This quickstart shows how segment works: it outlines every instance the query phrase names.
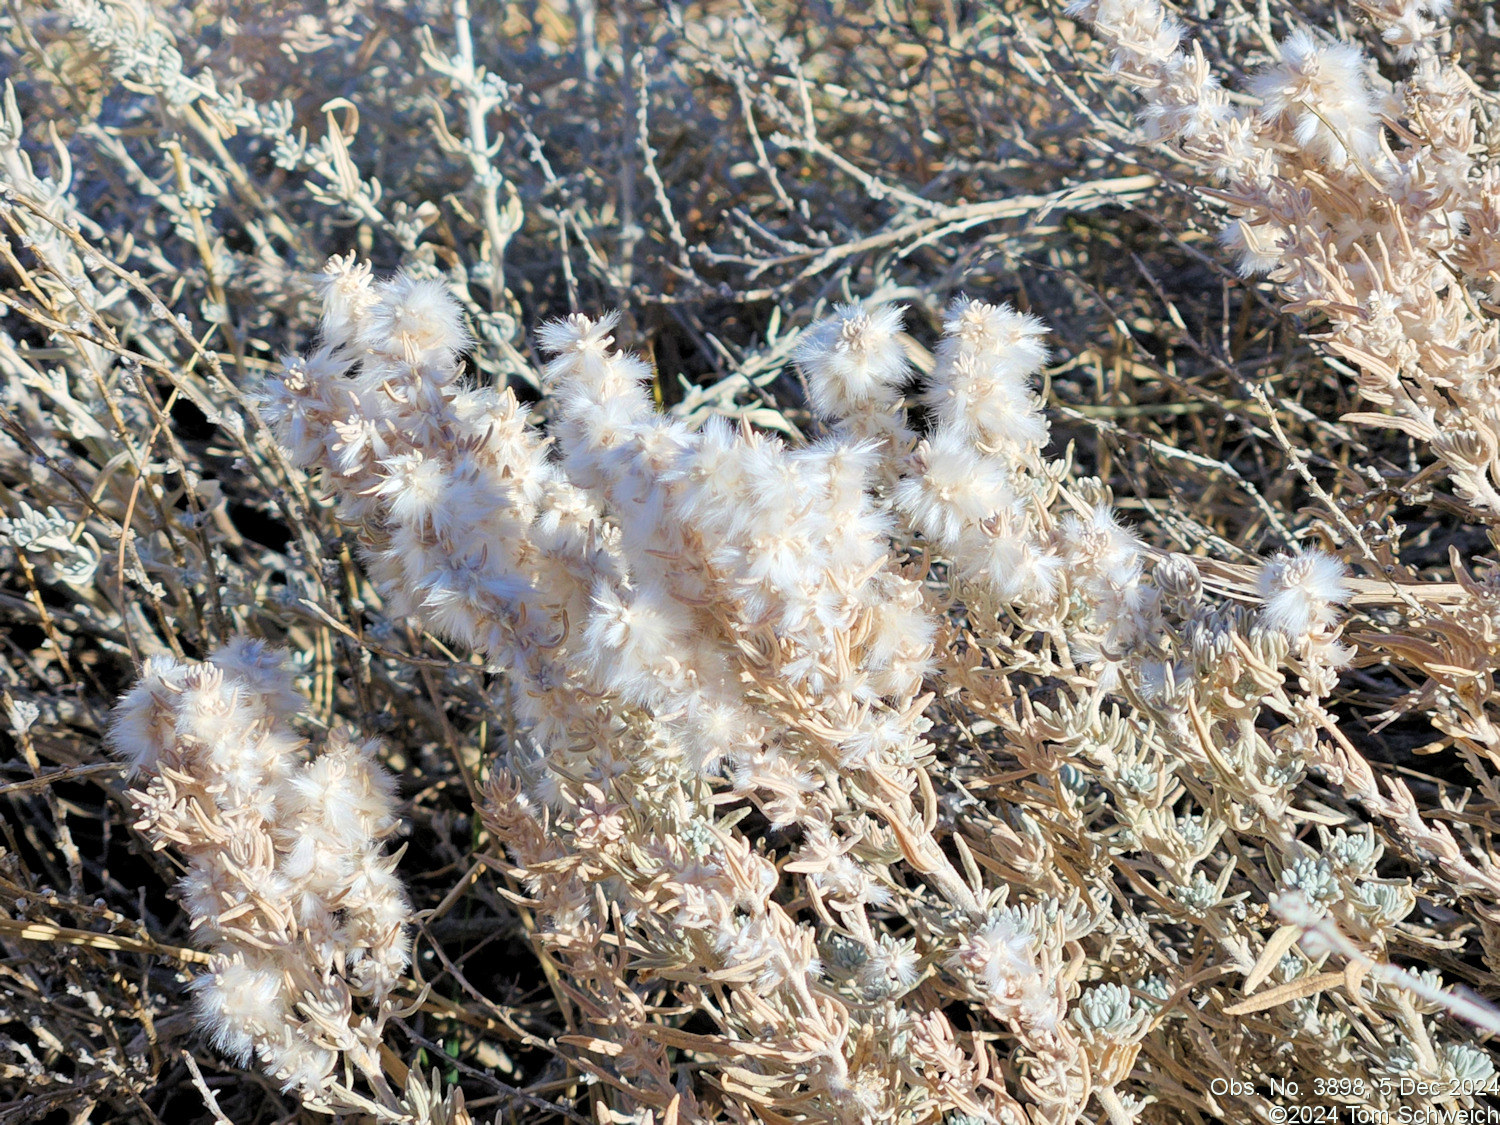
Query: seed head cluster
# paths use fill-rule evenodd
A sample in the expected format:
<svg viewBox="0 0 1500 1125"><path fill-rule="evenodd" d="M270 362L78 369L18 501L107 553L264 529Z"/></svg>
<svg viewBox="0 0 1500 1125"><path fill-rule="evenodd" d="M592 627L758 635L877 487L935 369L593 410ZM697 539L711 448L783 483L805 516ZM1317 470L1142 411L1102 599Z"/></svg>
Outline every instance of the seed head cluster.
<svg viewBox="0 0 1500 1125"><path fill-rule="evenodd" d="M239 1064L253 1063L311 1104L346 1109L333 1091L340 1070L347 1062L384 1088L378 1056L381 1030L408 962L411 909L384 842L396 828L394 781L377 761L377 745L339 727L311 760L289 722L303 709L284 657L256 641L240 638L201 664L154 657L116 709L111 734L114 751L130 765L137 786L130 793L138 830L157 849L170 849L187 864L177 890L198 939L213 952L208 970L194 982L194 1005L201 1026L219 1050Z"/></svg>
<svg viewBox="0 0 1500 1125"><path fill-rule="evenodd" d="M429 628L479 651L508 678L523 732L489 779L485 819L535 904L541 937L585 997L591 1025L619 1045L615 1066L641 1097L673 1099L681 1116L707 1120L708 1107L681 1095L623 977L598 946L610 926L624 924L679 1002L705 1003L708 976L735 991L736 1003L705 1008L730 1040L755 1043L765 1095L828 1121L871 1121L910 1103L1018 1121L1019 1105L984 1076L997 1065L988 1050L915 1072L897 1043L941 1057L955 1032L914 986L934 971L991 1014L1032 1060L1029 1094L1065 1116L1087 1103L1092 1050L1129 1054L1148 1021L1131 1018L1128 1042L1082 1034L1066 1017L1078 986L1062 950L1099 921L1075 896L1005 905L1005 895L938 845L930 785L933 683L982 709L1005 693L964 656L923 569L940 560L976 631L1024 612L1095 668L1100 689L1140 701L1188 741L1183 705L1202 675L1244 676L1233 668L1195 669L1192 637L1244 630L1270 665L1295 655L1318 692L1339 660L1336 606L1347 597L1341 562L1314 550L1267 562L1260 579L1263 625L1206 604L1191 561L1169 559L1164 590L1150 579L1151 558L1099 491L1065 491L1032 382L1047 355L1044 325L1007 307L961 297L947 311L931 374L918 381L909 361L899 307L845 304L805 331L793 355L826 431L802 446L715 419L696 429L656 410L646 389L650 368L614 347L617 319L575 315L542 327L545 433L509 393L465 388L456 369L465 338L439 292L338 259L329 264L322 348L290 362L262 408L300 464L322 471L387 598ZM727 801L743 802L792 843L781 861L714 812ZM908 393L925 409L920 430L906 411ZM1184 853L1205 854L1199 829ZM1196 887L1187 857L1177 877Z"/></svg>

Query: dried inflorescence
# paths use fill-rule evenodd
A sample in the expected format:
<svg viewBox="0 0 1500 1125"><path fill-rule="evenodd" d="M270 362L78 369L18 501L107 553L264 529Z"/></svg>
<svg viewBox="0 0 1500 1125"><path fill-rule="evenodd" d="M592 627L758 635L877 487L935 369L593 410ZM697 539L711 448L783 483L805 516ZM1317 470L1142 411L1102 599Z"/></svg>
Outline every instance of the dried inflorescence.
<svg viewBox="0 0 1500 1125"><path fill-rule="evenodd" d="M1023 1121L1018 1095L1049 1121L1075 1121L1093 1096L1116 1121L1133 1113L1123 1087L1143 1037L1160 1022L1121 983L1080 995L1078 950L1108 919L1097 874L1080 884L1047 865L1081 807L1054 805L1055 824L973 800L953 759L925 738L945 710L1004 724L1021 756L1092 771L1120 804L1122 844L1158 855L1167 910L1184 924L1214 916L1233 866L1207 881L1201 867L1226 828L1203 813L1168 814L1184 790L1178 771L1244 805L1235 830L1281 858L1286 894L1303 894L1326 866L1334 921L1380 948L1384 935L1368 923L1383 901L1295 838L1282 818L1305 769L1358 769L1322 743L1323 698L1349 654L1338 642L1337 607L1350 597L1341 562L1313 549L1279 556L1261 570L1259 616L1213 601L1187 557L1157 563L1111 511L1107 495L1041 455L1048 427L1028 382L1047 355L1036 320L968 297L954 301L922 395L925 433L906 416L900 310L849 305L806 332L794 355L829 430L804 447L713 421L699 430L656 412L643 388L649 369L613 348L614 320L574 316L543 329L547 426L556 456L508 391L465 390L456 377L463 334L436 289L401 279L375 284L366 269L342 258L329 264L323 345L270 386L264 410L304 466L321 469L389 597L424 624L478 649L513 678L513 706L527 726L490 778L485 819L529 891L545 948L566 974L622 1089L636 1104L708 1121L720 1110L673 1081L665 1047L689 1045L722 1068L723 1107L796 1107L811 1120L854 1122L955 1111L991 1121ZM1024 1061L1012 1090L989 1045L960 1049L939 997L958 994L993 1020ZM1074 677L1052 711L1033 701L1024 723L997 651L1028 672ZM682 1005L708 1015L719 1034L685 1036L664 1015ZM716 812L730 801L759 814L772 836L752 837ZM643 968L620 962L603 943L623 926ZM1243 936L1214 931L1245 973L1256 963ZM1112 696L1136 713L1128 726L1102 708ZM792 842L779 860L769 843L777 832ZM938 811L952 801L968 807L952 821Z"/></svg>
<svg viewBox="0 0 1500 1125"><path fill-rule="evenodd" d="M288 721L304 708L284 658L259 642L240 638L202 664L154 658L116 710L110 739L137 782L128 795L138 818L135 826L156 849L170 849L188 865L177 890L198 939L213 950L209 969L193 983L199 1023L219 1050L242 1065L252 1062L311 1105L337 1111L359 1110L367 1101L344 1086L344 1068L353 1067L387 1106L395 1104L377 1057L383 1025L395 1009L393 993L409 962L411 909L384 842L396 829L394 781L377 760L377 744L338 727L311 760Z"/></svg>
<svg viewBox="0 0 1500 1125"><path fill-rule="evenodd" d="M1500 365L1500 326L1493 314L1500 251L1495 168L1482 161L1473 81L1440 48L1447 0L1398 0L1357 4L1411 69L1399 84L1386 83L1359 46L1298 29L1279 43L1280 59L1258 71L1250 85L1259 107L1232 104L1198 46L1183 46L1184 28L1157 0L1077 0L1068 10L1089 20L1112 52L1115 71L1139 87L1146 106L1144 119L1156 139L1172 143L1213 186L1209 196L1229 210L1221 241L1238 255L1243 274L1267 273L1279 285L1288 310L1327 319L1327 348L1356 367L1363 398L1390 411L1355 415L1362 423L1393 426L1427 443L1446 465L1457 491L1493 520L1500 514L1500 442L1490 389Z"/></svg>

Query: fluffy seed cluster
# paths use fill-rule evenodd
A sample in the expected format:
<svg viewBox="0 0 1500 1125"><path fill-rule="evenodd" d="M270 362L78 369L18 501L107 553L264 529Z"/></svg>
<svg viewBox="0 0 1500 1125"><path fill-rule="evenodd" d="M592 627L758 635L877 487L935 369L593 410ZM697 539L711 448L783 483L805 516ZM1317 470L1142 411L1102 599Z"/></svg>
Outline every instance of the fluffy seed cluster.
<svg viewBox="0 0 1500 1125"><path fill-rule="evenodd" d="M378 284L351 259L329 263L322 346L269 387L264 410L300 464L321 470L393 609L484 653L507 676L522 735L490 775L484 818L533 901L543 942L569 979L631 1097L696 1122L715 1114L677 1084L655 1025L641 1023L639 988L670 990L655 1002L698 1006L720 1034L692 1039L709 1056L755 1044L757 1090L812 1121L889 1121L903 1105L1009 1123L1023 1119L987 1045L956 1053L948 1020L919 996L924 965L989 1013L1028 1060L1024 1093L1053 1120L1074 1120L1093 1095L1113 1116L1147 1019L1131 1011L1114 1037L1067 1013L1078 988L1065 949L1100 921L1085 903L1041 867L1017 878L1018 906L937 843L929 682L991 700L997 687L971 653L1023 612L1096 672L1097 695L1068 705L1096 716L1109 693L1143 708L1183 762L1217 769L1185 716L1188 700L1279 693L1289 743L1316 754L1316 706L1288 698L1279 665L1293 659L1311 700L1331 686L1342 563L1313 551L1268 562L1262 575L1263 619L1208 603L1192 561L1177 556L1153 579L1148 551L1113 515L1107 492L1087 482L1064 488L1062 467L1043 456L1049 429L1030 384L1046 357L1042 324L1009 308L961 297L948 309L931 373L916 387L927 423L919 433L903 398L913 378L900 308L844 304L806 331L793 354L826 433L801 447L716 419L696 429L654 409L644 362L614 349L615 317L573 316L543 327L546 438L508 391L468 390L457 381L457 315L405 278ZM1172 821L1174 894L1190 911L1213 890L1194 868L1218 834L1192 817ZM779 859L715 810L739 801L792 843ZM650 964L649 981L618 971L599 943L621 925ZM1234 771L1267 769L1280 751L1241 725L1242 763ZM1125 736L1109 735L1097 750L1107 777L1136 769L1107 749ZM951 637L942 599L958 597L971 633ZM1271 848L1299 848L1274 816L1264 826ZM734 992L732 1004L707 1001L704 973ZM1052 720L1064 741L1074 721L1065 709ZM1021 838L992 820L996 840Z"/></svg>
<svg viewBox="0 0 1500 1125"><path fill-rule="evenodd" d="M337 728L311 760L288 721L304 707L283 658L259 642L240 637L201 664L154 657L115 712L110 735L114 749L131 767L138 786L128 794L139 818L135 826L156 849L170 849L187 864L177 890L199 939L212 949L211 968L194 982L199 1023L221 1051L241 1065L253 1062L313 1106L354 1109L335 1089L343 1065L354 1065L379 1093L386 1093L377 1053L393 990L408 964L410 907L383 842L396 828L394 782L376 760L376 744Z"/></svg>
<svg viewBox="0 0 1500 1125"><path fill-rule="evenodd" d="M1261 615L1268 625L1295 637L1326 631L1337 619L1337 606L1347 601L1350 595L1343 566L1336 560L1320 552L1308 551L1281 555L1267 562L1258 575L1258 588L1265 605Z"/></svg>

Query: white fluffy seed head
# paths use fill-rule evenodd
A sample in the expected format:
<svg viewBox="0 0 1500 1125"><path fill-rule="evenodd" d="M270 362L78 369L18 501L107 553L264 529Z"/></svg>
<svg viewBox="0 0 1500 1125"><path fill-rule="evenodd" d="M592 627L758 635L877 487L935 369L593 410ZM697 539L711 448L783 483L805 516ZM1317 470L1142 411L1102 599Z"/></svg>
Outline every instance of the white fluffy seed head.
<svg viewBox="0 0 1500 1125"><path fill-rule="evenodd" d="M637 357L615 351L613 332L620 316L612 311L595 321L578 313L546 324L538 332L539 347L554 356L542 370L542 380L558 416L570 424L559 436L570 471L581 473L590 488L615 476L619 469L596 463L600 457L617 460L626 443L659 423L646 385L655 378L651 366ZM605 475L595 481L588 468L590 462Z"/></svg>
<svg viewBox="0 0 1500 1125"><path fill-rule="evenodd" d="M809 328L793 352L794 362L807 380L814 410L826 418L845 418L873 408L884 412L893 409L900 401L899 388L908 376L908 362L901 340L903 308L887 304L839 304L832 315Z"/></svg>
<svg viewBox="0 0 1500 1125"><path fill-rule="evenodd" d="M1294 637L1303 637L1316 630L1331 626L1337 619L1337 605L1347 602L1352 592L1346 581L1346 568L1340 560L1320 550L1297 550L1265 561L1257 577L1258 590L1263 603L1261 619L1265 625Z"/></svg>
<svg viewBox="0 0 1500 1125"><path fill-rule="evenodd" d="M592 605L583 633L583 652L600 676L633 702L645 703L660 692L657 675L684 657L684 648L693 626L685 610L662 591L652 588L622 595L610 582L598 582Z"/></svg>
<svg viewBox="0 0 1500 1125"><path fill-rule="evenodd" d="M1092 19L1098 28L1117 43L1111 62L1116 71L1137 72L1161 67L1168 63L1176 52L1183 34L1183 27L1160 3L1143 3L1138 0L1083 0L1069 5L1068 11Z"/></svg>
<svg viewBox="0 0 1500 1125"><path fill-rule="evenodd" d="M417 524L424 518L435 517L446 502L450 482L448 472L439 460L425 457L419 451L398 455L381 461L380 466L386 476L374 493L386 500L390 518L394 523Z"/></svg>
<svg viewBox="0 0 1500 1125"><path fill-rule="evenodd" d="M914 941L904 941L887 934L881 934L877 948L872 950L868 961L861 971L860 978L862 983L879 985L884 977L901 989L910 988L920 976L921 964Z"/></svg>
<svg viewBox="0 0 1500 1125"><path fill-rule="evenodd" d="M370 308L359 342L370 351L415 365L422 364L428 377L446 381L458 374L452 358L470 345L470 337L463 324L459 307L443 282L433 279L417 279L405 274L399 274L376 287L377 301Z"/></svg>
<svg viewBox="0 0 1500 1125"><path fill-rule="evenodd" d="M349 854L388 833L395 821L393 806L394 787L389 776L374 763L369 750L348 740L348 732L336 728L324 752L291 776L286 796L287 812L297 817L332 852Z"/></svg>
<svg viewBox="0 0 1500 1125"><path fill-rule="evenodd" d="M1037 371L1046 360L1048 354L1043 339L1049 330L1039 318L1019 312L1007 305L996 305L961 295L951 302L945 314L944 329L947 338L943 344L951 353L967 352L992 358L998 375L1024 379Z"/></svg>
<svg viewBox="0 0 1500 1125"><path fill-rule="evenodd" d="M618 312L609 312L595 320L577 313L545 323L538 329L537 338L542 351L558 356L563 356L570 352L606 354L613 343L613 332L619 321Z"/></svg>
<svg viewBox="0 0 1500 1125"><path fill-rule="evenodd" d="M121 755L155 776L130 794L144 836L157 847L173 846L188 863L178 890L198 936L218 946L211 970L193 985L197 1021L219 1049L242 1064L254 1059L289 1088L317 1092L339 1059L300 1017L311 997L307 981L321 980L335 1022L351 962L367 955L375 967L362 975L374 997L381 998L404 963L408 903L378 842L395 827L395 782L378 764L376 742L360 742L342 727L331 732L322 756L304 762L301 740L284 718L301 706L283 657L259 642L240 638L200 664L164 659L148 662L139 686L120 704L110 738ZM168 778L189 791L210 794L187 802L173 799Z"/></svg>
<svg viewBox="0 0 1500 1125"><path fill-rule="evenodd" d="M131 767L132 775L155 770L162 745L173 736L177 720L168 703L181 690L185 666L170 657L152 657L147 660L138 683L115 707L107 740L114 753Z"/></svg>
<svg viewBox="0 0 1500 1125"><path fill-rule="evenodd" d="M1189 51L1175 55L1163 64L1165 81L1157 96L1149 101L1142 111L1141 118L1151 139L1188 141L1219 129L1230 116L1229 102L1199 45L1195 43Z"/></svg>
<svg viewBox="0 0 1500 1125"><path fill-rule="evenodd" d="M1250 277L1267 273L1279 265L1284 255L1282 230L1273 223L1255 224L1236 218L1225 225L1219 235L1219 242L1224 248L1238 257L1238 269L1241 276Z"/></svg>
<svg viewBox="0 0 1500 1125"><path fill-rule="evenodd" d="M1086 516L1069 515L1062 521L1061 530L1069 565L1102 575L1120 576L1139 573L1141 542L1129 531L1120 525L1113 510L1104 504L1091 508Z"/></svg>
<svg viewBox="0 0 1500 1125"><path fill-rule="evenodd" d="M981 457L961 435L942 429L917 450L920 472L901 480L892 493L897 507L924 536L949 549L966 530L973 530L990 517L1009 510L1016 500L1003 467L993 458Z"/></svg>
<svg viewBox="0 0 1500 1125"><path fill-rule="evenodd" d="M960 351L943 370L941 382L935 380L922 399L941 427L953 429L991 450L1012 446L1044 445L1050 431L1023 379L1004 374L1000 365L992 357Z"/></svg>
<svg viewBox="0 0 1500 1125"><path fill-rule="evenodd" d="M935 350L936 365L922 400L934 416L940 432L946 431L989 452L1046 443L1048 429L1027 384L1048 358L1043 339L1047 330L1042 321L1006 307L960 296L950 304L944 322L945 337Z"/></svg>
<svg viewBox="0 0 1500 1125"><path fill-rule="evenodd" d="M949 963L970 973L983 990L991 1011L1030 1027L1048 1029L1054 1027L1060 1014L1056 986L1036 963L1039 944L1020 914L1011 908L999 912L964 940L957 952L950 957Z"/></svg>
<svg viewBox="0 0 1500 1125"><path fill-rule="evenodd" d="M264 1069L280 1082L284 1091L298 1090L307 1095L323 1092L338 1063L340 1056L333 1051L317 1045L305 1035L295 1033L288 1027L279 1041L262 1041L256 1047Z"/></svg>
<svg viewBox="0 0 1500 1125"><path fill-rule="evenodd" d="M1002 535L990 540L981 569L989 586L1002 600L1032 603L1046 603L1054 597L1058 588L1063 561L1060 557L1023 538Z"/></svg>
<svg viewBox="0 0 1500 1125"><path fill-rule="evenodd" d="M288 1014L281 972L270 965L250 962L242 953L216 961L211 971L193 981L194 1003L200 1025L220 1052L241 1064L248 1062L257 1040L286 1025Z"/></svg>
<svg viewBox="0 0 1500 1125"><path fill-rule="evenodd" d="M1338 168L1348 163L1352 157L1367 161L1378 153L1377 115L1364 76L1365 60L1358 48L1344 42L1321 43L1306 31L1297 31L1281 42L1282 61L1254 78L1252 91L1263 100L1261 115L1268 123L1286 119L1292 124L1296 143L1313 155Z"/></svg>
<svg viewBox="0 0 1500 1125"><path fill-rule="evenodd" d="M365 324L370 310L379 301L371 282L371 265L367 262L360 262L352 251L348 256L335 256L328 261L324 269L322 290L323 300L322 333L324 343L336 349L349 346Z"/></svg>

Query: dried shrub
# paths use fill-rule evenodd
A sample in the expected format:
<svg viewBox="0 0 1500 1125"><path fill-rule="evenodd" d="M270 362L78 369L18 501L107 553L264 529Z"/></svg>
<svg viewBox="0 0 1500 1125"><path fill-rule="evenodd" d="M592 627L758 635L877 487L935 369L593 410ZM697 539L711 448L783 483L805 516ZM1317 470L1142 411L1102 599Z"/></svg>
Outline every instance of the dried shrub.
<svg viewBox="0 0 1500 1125"><path fill-rule="evenodd" d="M1155 0L1084 3L616 3L166 6L18 0L0 18L7 80L0 123L0 589L9 729L0 860L0 1114L7 1120L703 1121L1130 1122L1262 1118L1289 1099L1382 1112L1479 1110L1493 1093L1500 913L1496 586L1495 30L1486 13L1415 3L1165 9Z"/></svg>

